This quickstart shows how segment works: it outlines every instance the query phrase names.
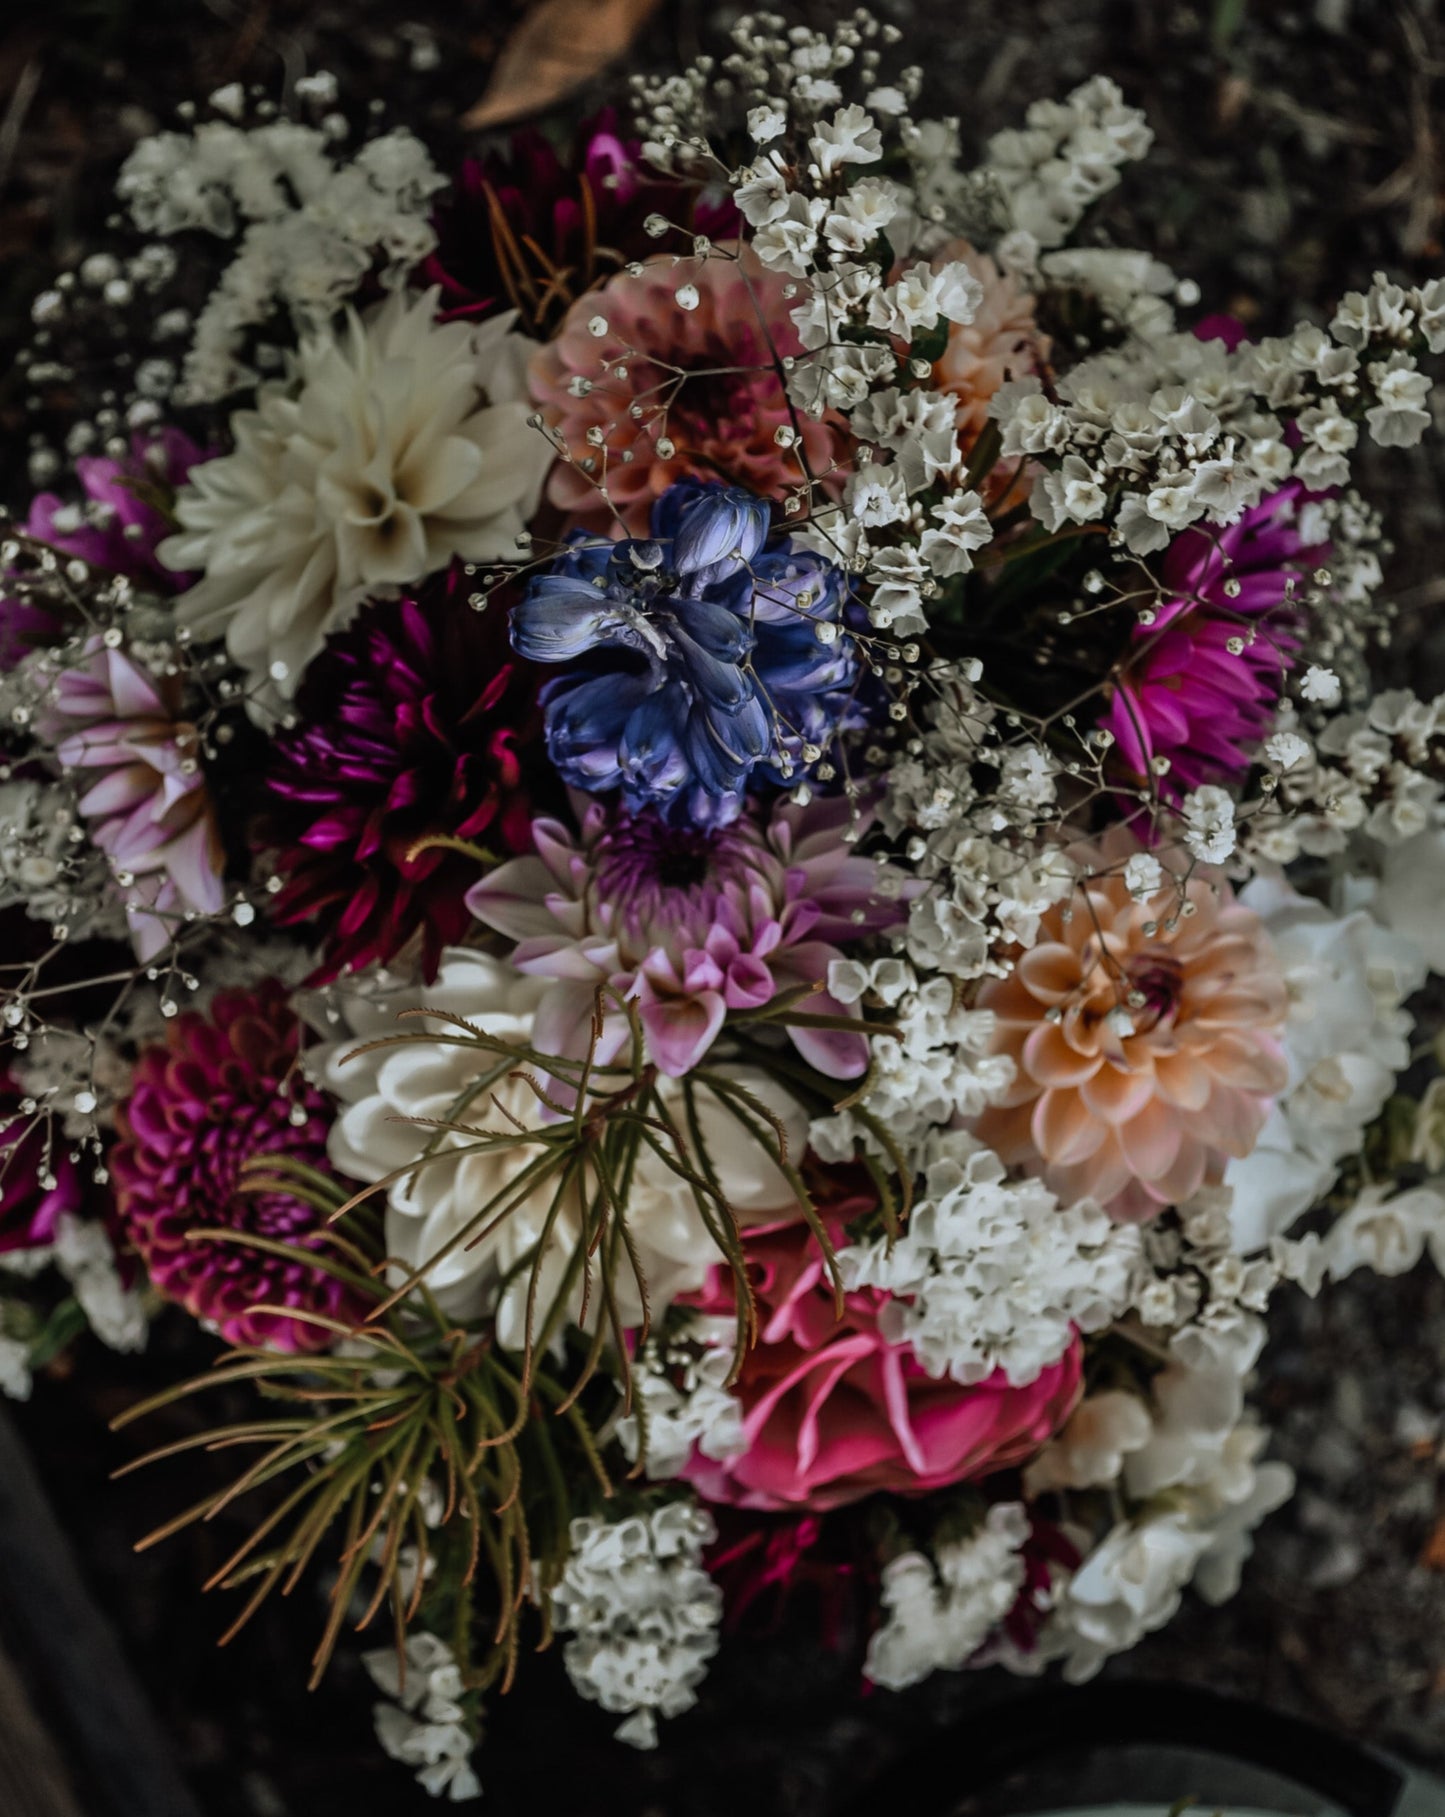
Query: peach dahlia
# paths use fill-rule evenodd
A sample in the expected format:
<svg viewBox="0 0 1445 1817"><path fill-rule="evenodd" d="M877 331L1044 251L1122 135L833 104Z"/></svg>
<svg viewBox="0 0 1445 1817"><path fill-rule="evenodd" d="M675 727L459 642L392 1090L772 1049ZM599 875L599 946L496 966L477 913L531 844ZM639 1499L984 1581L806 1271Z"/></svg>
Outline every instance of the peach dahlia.
<svg viewBox="0 0 1445 1817"><path fill-rule="evenodd" d="M1172 884L1142 902L1134 900L1121 874L1090 875L1045 918L1039 941L1005 978L988 981L978 1002L998 1017L993 1050L1013 1058L1017 1077L1000 1102L978 1118L975 1131L1007 1161L1040 1174L1065 1203L1092 1197L1123 1219L1145 1219L1221 1177L1228 1158L1248 1155L1287 1072L1280 1039L1286 1008L1286 986L1263 923L1219 878L1197 873L1179 890Z"/></svg>

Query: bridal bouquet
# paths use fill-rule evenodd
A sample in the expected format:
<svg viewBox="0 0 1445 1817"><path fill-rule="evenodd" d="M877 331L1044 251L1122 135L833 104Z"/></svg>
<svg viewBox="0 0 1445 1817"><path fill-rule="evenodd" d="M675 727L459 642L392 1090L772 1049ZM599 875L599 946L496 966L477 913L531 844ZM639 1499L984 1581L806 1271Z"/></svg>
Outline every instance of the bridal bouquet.
<svg viewBox="0 0 1445 1817"><path fill-rule="evenodd" d="M326 74L297 81L287 111L232 86L136 147L119 174L109 241L37 298L26 353L34 492L0 532L3 1370L12 1394L82 1329L136 1347L162 1301L175 1301L226 1347L212 1371L158 1399L254 1390L252 1412L163 1448L235 1448L236 1478L172 1523L251 1506L255 1523L212 1581L241 1592L237 1620L315 1571L329 1583L315 1670L353 1627L368 1635L381 1743L437 1794L474 1795L473 1748L528 1650L556 1638L573 1684L640 1747L690 1704L731 1621L804 1585L852 1606L862 1675L887 1688L983 1663L1080 1679L1171 1617L1187 1587L1221 1600L1290 1481L1247 1397L1273 1294L1445 1256L1445 1093L1409 1004L1445 957L1445 701L1372 688L1371 652L1388 638L1380 516L1352 487L1356 449L1414 444L1431 424L1425 359L1445 348L1445 282L1348 294L1330 321L1255 340L1152 256L1079 230L1151 133L1108 80L1035 104L967 165L955 121L915 117L921 74L866 13L822 35L760 12L736 27L731 54L634 89L562 151L533 131L447 171L377 104L350 112Z"/></svg>

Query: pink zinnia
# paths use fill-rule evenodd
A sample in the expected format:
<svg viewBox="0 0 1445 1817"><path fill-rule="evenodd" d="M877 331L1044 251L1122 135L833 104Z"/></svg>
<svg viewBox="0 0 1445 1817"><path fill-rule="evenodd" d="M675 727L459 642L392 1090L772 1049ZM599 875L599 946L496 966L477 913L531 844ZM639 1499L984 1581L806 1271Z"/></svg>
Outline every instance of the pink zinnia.
<svg viewBox="0 0 1445 1817"><path fill-rule="evenodd" d="M91 840L109 857L114 872L131 880L123 885L136 955L146 961L165 948L184 913L214 914L221 908L223 854L212 803L199 759L199 737L193 725L179 718L178 689L96 635L86 642L77 665L58 675L40 727L65 770L100 772L77 804L91 824Z"/></svg>
<svg viewBox="0 0 1445 1817"><path fill-rule="evenodd" d="M319 1350L335 1342L335 1333L276 1307L352 1322L366 1310L358 1296L327 1272L247 1245L202 1234L217 1229L276 1240L293 1248L325 1254L331 1242L314 1207L282 1190L245 1191L247 1162L270 1155L286 1156L327 1172L328 1104L298 1073L299 1025L280 983L269 981L253 992L235 991L217 996L209 1018L189 1012L170 1023L166 1042L141 1053L130 1098L117 1115L120 1137L111 1160L120 1224L157 1288L234 1344L297 1351Z"/></svg>
<svg viewBox="0 0 1445 1817"><path fill-rule="evenodd" d="M721 481L773 499L798 488L806 467L817 478L829 473L835 459L835 432L828 424L800 418L800 442L781 446L777 432L796 427L783 387L780 360L804 351L790 319L786 279L764 269L745 245L679 261L665 256L649 261L636 276L624 271L576 300L556 337L533 357L529 378L532 395L570 453L553 470L548 497L580 526L606 532L618 521L634 536L647 536L652 505L676 479L688 476ZM677 292L688 284L698 292L695 308L681 307ZM607 326L600 336L591 330L598 320ZM605 477L606 499L596 484Z"/></svg>
<svg viewBox="0 0 1445 1817"><path fill-rule="evenodd" d="M1014 1467L1028 1461L1066 1421L1077 1402L1082 1380L1082 1347L1078 1339L1030 1385L1015 1388L1000 1370L971 1387L928 1375L908 1345L888 1342L878 1319L890 1296L874 1288L848 1293L840 1319L824 1256L808 1226L798 1223L742 1233L749 1278L758 1306L761 1329L732 1391L741 1403L745 1449L721 1462L695 1452L683 1473L705 1499L757 1510L826 1510L879 1492L918 1495ZM718 1268L707 1290L690 1301L707 1314L731 1314L735 1289L729 1270ZM841 1221L831 1235L845 1242Z"/></svg>
<svg viewBox="0 0 1445 1817"><path fill-rule="evenodd" d="M637 1004L653 1061L666 1076L680 1076L701 1061L731 1011L758 1010L798 984L816 987L799 1007L810 1014L849 1014L825 989L829 964L842 956L837 944L892 925L901 918L902 882L843 839L857 809L843 797L777 807L766 821L749 815L722 829L672 828L651 812L630 816L592 802L584 809L579 836L552 819L533 823L536 856L515 860L488 874L468 895L469 907L482 921L519 942L511 961L520 971L556 980L538 1008L534 1039L541 1052L579 1058L587 1050L597 988L605 984ZM802 1056L830 1078L857 1078L868 1066L867 1040L859 1033L793 1026L788 1032ZM608 1062L622 1050L629 1030L624 1014L607 1015L597 1058Z"/></svg>
<svg viewBox="0 0 1445 1817"><path fill-rule="evenodd" d="M1309 572L1329 556L1329 544L1304 544L1299 525L1300 507L1310 496L1293 480L1225 528L1190 527L1174 540L1163 559L1160 575L1164 595L1151 625L1136 625L1098 724L1114 737L1114 759L1131 783L1176 802L1200 784L1236 780L1246 772L1262 739L1269 733L1283 680L1300 650L1300 616L1292 601L1306 590ZM1160 757L1169 761L1161 777L1152 767Z"/></svg>
<svg viewBox="0 0 1445 1817"><path fill-rule="evenodd" d="M1228 1158L1249 1155L1288 1070L1280 1042L1288 1002L1284 978L1260 917L1235 900L1226 882L1196 873L1184 887L1184 913L1173 885L1138 903L1117 871L1089 876L1071 899L1044 916L1037 944L1021 955L1009 976L984 982L977 1004L997 1017L994 1050L1013 1059L1016 1077L999 1103L978 1117L974 1130L1006 1162L1040 1175L1064 1203L1093 1199L1121 1218L1145 1219L1221 1177Z"/></svg>

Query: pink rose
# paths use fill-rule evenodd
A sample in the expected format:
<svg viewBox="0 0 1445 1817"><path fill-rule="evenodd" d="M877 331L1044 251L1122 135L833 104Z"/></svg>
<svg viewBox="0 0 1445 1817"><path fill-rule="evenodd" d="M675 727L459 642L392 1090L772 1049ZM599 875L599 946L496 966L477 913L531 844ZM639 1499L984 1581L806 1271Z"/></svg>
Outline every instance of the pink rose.
<svg viewBox="0 0 1445 1817"><path fill-rule="evenodd" d="M760 1510L827 1510L881 1491L920 1494L1022 1464L1068 1419L1081 1391L1081 1347L1076 1338L1064 1356L1026 1388L1012 1387L1000 1371L970 1388L929 1376L907 1345L891 1343L880 1332L878 1315L888 1296L872 1289L847 1294L843 1318L838 1320L825 1261L806 1224L794 1223L748 1231L743 1236L761 1327L733 1391L742 1404L746 1450L721 1462L694 1453L684 1473L705 1499ZM732 1278L721 1267L692 1303L708 1313L732 1311ZM841 1215L830 1229L843 1242Z"/></svg>

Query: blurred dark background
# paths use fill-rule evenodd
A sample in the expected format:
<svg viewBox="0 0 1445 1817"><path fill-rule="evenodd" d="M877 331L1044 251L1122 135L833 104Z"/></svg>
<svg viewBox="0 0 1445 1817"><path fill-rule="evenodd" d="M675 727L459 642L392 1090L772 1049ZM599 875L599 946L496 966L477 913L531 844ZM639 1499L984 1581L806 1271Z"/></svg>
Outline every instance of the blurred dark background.
<svg viewBox="0 0 1445 1817"><path fill-rule="evenodd" d="M1148 111L1158 143L1094 219L1112 244L1145 246L1200 284L1207 309L1232 311L1262 333L1320 313L1381 266L1409 279L1445 269L1444 21L1434 0L948 0L876 0L875 10L908 30L907 57L928 69L930 108L957 114L969 144L1100 70ZM1300 1483L1296 1500L1266 1525L1239 1598L1221 1612L1192 1606L1120 1670L1224 1688L1445 1767L1445 1283L1425 1266L1406 1282L1357 1277L1313 1303L1281 1293L1259 1396ZM278 93L301 74L329 68L353 98L375 98L428 139L443 168L474 139L460 125L528 9L524 0L0 0L0 486L19 498L27 426L18 389L5 378L35 294L103 230L115 168L135 138L173 121L176 105L238 80ZM90 1589L113 1625L207 1817L318 1817L436 1809L371 1741L370 1692L353 1649L314 1696L303 1687L320 1604L303 1590L219 1655L212 1642L229 1617L195 1591L226 1537L210 1531L134 1557L133 1541L197 1490L175 1469L108 1484L108 1470L161 1433L109 1435L109 1416L208 1355L180 1318L162 1322L144 1359L115 1358L92 1344L42 1382L15 1416ZM1001 1686L989 1674L940 1679L905 1697L858 1695L855 1659L823 1655L803 1621L767 1640L725 1647L698 1711L668 1728L658 1754L640 1757L609 1743L610 1721L574 1700L556 1657L524 1662L522 1688L494 1710L479 1766L490 1810L695 1814L738 1809L822 1817L944 1725L959 1724L959 1747ZM1395 540L1386 578L1401 609L1389 669L1424 692L1445 678L1444 440L1374 457L1365 477ZM581 80L625 13L639 27L633 49L612 69L667 66L713 40L731 10L694 0L589 0L567 49ZM816 3L792 10L820 21L853 9ZM596 80L562 110L599 98Z"/></svg>

